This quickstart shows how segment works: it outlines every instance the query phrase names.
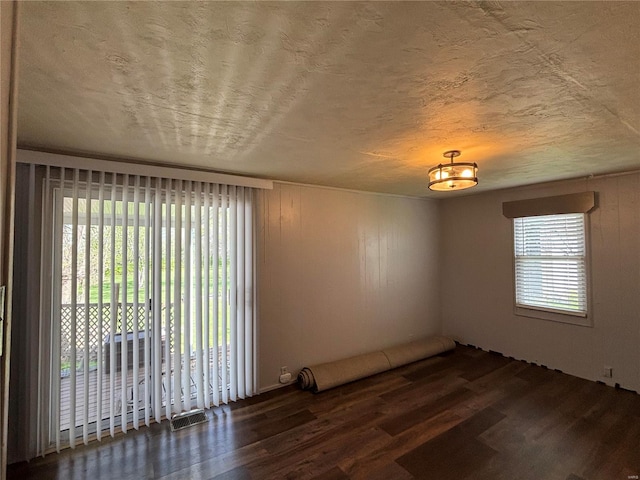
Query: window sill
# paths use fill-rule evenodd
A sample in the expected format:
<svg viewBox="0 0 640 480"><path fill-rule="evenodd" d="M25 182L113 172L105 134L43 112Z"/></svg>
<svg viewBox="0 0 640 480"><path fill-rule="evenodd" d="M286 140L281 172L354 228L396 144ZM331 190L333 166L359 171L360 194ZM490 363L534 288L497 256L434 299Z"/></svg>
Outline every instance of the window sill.
<svg viewBox="0 0 640 480"><path fill-rule="evenodd" d="M593 327L589 315L574 315L570 313L563 313L530 308L519 306L515 306L514 311L515 315L562 323L586 327Z"/></svg>

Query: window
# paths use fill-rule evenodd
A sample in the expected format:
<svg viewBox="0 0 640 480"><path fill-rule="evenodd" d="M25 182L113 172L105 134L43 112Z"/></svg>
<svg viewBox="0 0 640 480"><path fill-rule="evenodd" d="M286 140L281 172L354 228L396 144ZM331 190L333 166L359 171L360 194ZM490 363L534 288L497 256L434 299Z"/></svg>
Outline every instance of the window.
<svg viewBox="0 0 640 480"><path fill-rule="evenodd" d="M41 349L40 376L49 380L42 387L40 411L38 426L39 454L98 437L137 427L194 408L206 408L253 395L257 390L255 372L252 189L211 183L47 167L43 184L42 269Z"/></svg>
<svg viewBox="0 0 640 480"><path fill-rule="evenodd" d="M565 321L572 323L585 324L584 320L571 320L571 316L585 318L587 314L587 275L585 233L585 213L572 213L571 214L549 215L514 218L515 289L516 312L528 315L523 309L540 311L534 315L541 318ZM543 314L546 312L565 315L559 318Z"/></svg>

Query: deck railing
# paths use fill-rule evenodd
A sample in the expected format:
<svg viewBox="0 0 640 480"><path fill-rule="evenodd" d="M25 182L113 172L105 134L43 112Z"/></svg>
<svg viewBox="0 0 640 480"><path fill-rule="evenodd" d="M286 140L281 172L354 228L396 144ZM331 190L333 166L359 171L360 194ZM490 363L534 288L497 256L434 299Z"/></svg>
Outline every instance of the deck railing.
<svg viewBox="0 0 640 480"><path fill-rule="evenodd" d="M97 369L98 346L105 343L105 338L110 333L111 317L111 303L103 303L101 311L99 303L88 304L88 327L89 331L88 358L85 358L85 304L79 304L75 305L76 319L76 339L71 338L73 306L65 303L61 307L61 377L69 376L71 371L71 356L72 346L75 342L76 358L76 371L83 371L85 362L88 362L90 371ZM135 316L135 304L129 302L126 306L126 332L132 332L134 328ZM144 331L146 314L150 313L146 302L139 302L138 307L138 331ZM116 335L122 332L122 315L123 311L122 304L118 304L116 314ZM174 315L173 304L170 304L170 329L172 328ZM102 339L99 335L99 321L103 321ZM162 310L161 317L164 322L166 305ZM173 341L169 349L173 352ZM151 315L148 320L151 322Z"/></svg>

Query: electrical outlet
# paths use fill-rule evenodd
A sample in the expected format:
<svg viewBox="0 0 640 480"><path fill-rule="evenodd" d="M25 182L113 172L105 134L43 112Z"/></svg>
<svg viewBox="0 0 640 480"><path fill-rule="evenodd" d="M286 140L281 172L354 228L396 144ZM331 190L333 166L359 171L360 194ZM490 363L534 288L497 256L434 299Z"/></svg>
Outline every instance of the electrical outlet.
<svg viewBox="0 0 640 480"><path fill-rule="evenodd" d="M292 377L291 373L288 372L287 366L281 366L280 369L280 373L279 380L281 384L286 384L292 381Z"/></svg>
<svg viewBox="0 0 640 480"><path fill-rule="evenodd" d="M608 378L612 378L613 375L612 371L612 367L605 366L603 372L603 377Z"/></svg>

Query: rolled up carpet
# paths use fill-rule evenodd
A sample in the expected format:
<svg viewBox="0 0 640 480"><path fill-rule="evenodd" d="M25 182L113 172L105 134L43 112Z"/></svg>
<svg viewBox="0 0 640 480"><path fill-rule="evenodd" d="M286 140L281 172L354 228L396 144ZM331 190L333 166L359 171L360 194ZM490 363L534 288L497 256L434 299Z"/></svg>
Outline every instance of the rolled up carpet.
<svg viewBox="0 0 640 480"><path fill-rule="evenodd" d="M389 370L390 366L387 357L383 352L379 351L336 361L303 368L298 377L298 381L303 389L310 389L315 392L319 392L385 371Z"/></svg>
<svg viewBox="0 0 640 480"><path fill-rule="evenodd" d="M420 360L434 356L447 351L455 349L455 343L451 338L442 336L435 336L412 342L408 344L398 346L382 350L388 359L390 364L390 368L395 368Z"/></svg>
<svg viewBox="0 0 640 480"><path fill-rule="evenodd" d="M455 348L455 342L448 337L434 336L426 339L372 353L365 354L345 359L303 368L297 377L300 387L305 390L311 390L316 393L325 390L395 368L409 363L436 355Z"/></svg>

